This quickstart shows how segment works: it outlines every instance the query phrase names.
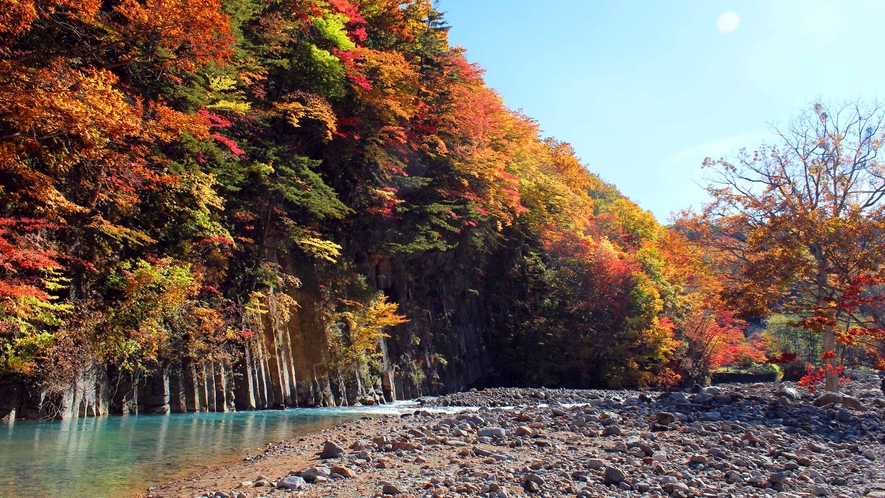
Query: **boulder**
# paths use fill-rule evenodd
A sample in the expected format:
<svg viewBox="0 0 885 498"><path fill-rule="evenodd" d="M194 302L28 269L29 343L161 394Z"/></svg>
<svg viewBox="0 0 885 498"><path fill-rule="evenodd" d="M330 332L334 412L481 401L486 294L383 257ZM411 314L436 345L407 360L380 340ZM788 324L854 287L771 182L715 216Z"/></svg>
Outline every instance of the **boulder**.
<svg viewBox="0 0 885 498"><path fill-rule="evenodd" d="M322 466L315 466L296 474L301 477L308 482L313 482L318 480L317 477L324 479L330 477L331 473L330 467Z"/></svg>
<svg viewBox="0 0 885 498"><path fill-rule="evenodd" d="M663 425L669 425L676 422L678 418L674 414L667 412L660 412L656 414L656 420L658 424Z"/></svg>
<svg viewBox="0 0 885 498"><path fill-rule="evenodd" d="M849 396L841 396L841 402L843 407L852 410L865 412L867 409L860 401L853 397Z"/></svg>
<svg viewBox="0 0 885 498"><path fill-rule="evenodd" d="M382 491L384 494L395 495L402 493L402 492L396 485L392 484L386 484L382 486Z"/></svg>
<svg viewBox="0 0 885 498"><path fill-rule="evenodd" d="M344 453L344 449L334 443L330 441L326 441L320 456L321 459L327 459L341 457Z"/></svg>
<svg viewBox="0 0 885 498"><path fill-rule="evenodd" d="M506 432L503 428L497 427L486 427L478 430L478 435L486 437L494 437L502 439L506 437Z"/></svg>
<svg viewBox="0 0 885 498"><path fill-rule="evenodd" d="M825 392L814 401L813 405L819 407L824 406L829 404L833 404L840 403L843 397L836 393L830 392Z"/></svg>
<svg viewBox="0 0 885 498"><path fill-rule="evenodd" d="M780 389L779 394L780 394L791 400L797 400L801 399L801 395L799 393L795 388L785 386Z"/></svg>
<svg viewBox="0 0 885 498"><path fill-rule="evenodd" d="M305 489L307 485L306 481L302 477L298 476L291 475L282 479L277 483L276 487L279 489L298 490Z"/></svg>
<svg viewBox="0 0 885 498"><path fill-rule="evenodd" d="M606 467L604 473L604 481L606 484L615 485L620 484L625 478L625 474L620 470L614 467Z"/></svg>
<svg viewBox="0 0 885 498"><path fill-rule="evenodd" d="M332 474L337 474L343 477L347 478L351 478L355 477L355 473L346 467L342 466L334 465L331 469Z"/></svg>

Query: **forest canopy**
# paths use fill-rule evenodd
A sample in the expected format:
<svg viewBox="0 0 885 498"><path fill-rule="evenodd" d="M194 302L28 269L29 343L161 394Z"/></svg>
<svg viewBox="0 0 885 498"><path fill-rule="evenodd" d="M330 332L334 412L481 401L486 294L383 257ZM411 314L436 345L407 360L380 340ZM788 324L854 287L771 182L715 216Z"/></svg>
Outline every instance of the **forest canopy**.
<svg viewBox="0 0 885 498"><path fill-rule="evenodd" d="M254 352L280 348L280 332L295 327L325 345L319 375L373 380L383 368L405 372L420 389L444 390L471 383L617 387L670 385L704 379L721 366L765 362L764 341L751 337L744 318L765 316L751 305L772 306L810 265L806 255L880 234L882 227L859 223L882 210L879 199L864 207L852 202L824 225L803 210L808 229L823 231L819 249L797 245L804 235L777 234L785 262L754 251L755 267L739 266L748 278L766 262L790 272L765 271L774 280L743 287L719 277L726 266L741 264L722 255L735 240L745 248L768 237L757 220L765 207L746 204L727 189L712 191L719 201L703 218L684 217L668 228L585 167L569 144L541 135L537 122L508 106L484 83L482 69L447 41L448 25L429 0L212 0L0 1L0 373L31 378L52 390L86 365L98 365L115 375L137 376L177 365L219 361L240 366ZM871 305L869 271L881 271L881 261L864 257L862 270L827 273L841 285L839 294L814 294L818 307ZM813 329L819 317L831 328L847 314L799 313L797 326ZM858 153L879 150L880 128L861 133ZM840 137L813 144L807 154L818 158L842 147ZM478 337L486 361L464 358L466 335ZM777 155L744 164L771 179ZM805 194L786 199L784 209L804 210ZM881 179L881 168L868 153L869 175ZM726 183L739 169L720 161ZM854 174L837 169L827 181ZM862 256L842 251L846 264ZM791 159L788 181L800 165ZM781 218L765 217L766 228Z"/></svg>

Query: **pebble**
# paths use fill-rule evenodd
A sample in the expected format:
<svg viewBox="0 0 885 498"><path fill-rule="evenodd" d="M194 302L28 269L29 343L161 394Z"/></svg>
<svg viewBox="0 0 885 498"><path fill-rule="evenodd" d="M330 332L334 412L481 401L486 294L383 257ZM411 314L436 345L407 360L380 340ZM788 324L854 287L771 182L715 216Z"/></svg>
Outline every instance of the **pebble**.
<svg viewBox="0 0 885 498"><path fill-rule="evenodd" d="M305 493L311 496L419 496L423 498L481 496L491 498L532 495L543 497L571 496L588 497L664 496L797 498L804 496L858 496L885 498L885 466L880 464L885 447L885 399L876 386L855 381L842 385L843 393L813 393L790 382L748 385L725 384L689 392L675 392L497 388L423 399L423 408L406 416L382 417L317 434L308 443L288 442L275 445L243 466L295 451L310 463L278 480L276 490L266 476L240 475L232 485L257 495L281 498ZM433 413L433 407L471 404L477 408L459 413ZM223 485L195 488L193 492L208 496ZM318 447L322 458L338 458L333 466L314 459Z"/></svg>

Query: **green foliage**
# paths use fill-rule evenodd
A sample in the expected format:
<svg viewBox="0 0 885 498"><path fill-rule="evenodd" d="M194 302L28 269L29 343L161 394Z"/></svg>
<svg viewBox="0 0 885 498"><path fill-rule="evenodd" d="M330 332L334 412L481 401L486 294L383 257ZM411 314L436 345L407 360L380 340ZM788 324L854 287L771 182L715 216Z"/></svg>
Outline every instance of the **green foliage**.
<svg viewBox="0 0 885 498"><path fill-rule="evenodd" d="M139 259L120 263L109 277L106 285L108 292L116 297L112 307L106 310L98 348L100 357L115 362L123 369L129 371L150 369L160 359L160 351L171 335L181 333L171 325L180 321L187 309L186 304L197 292L196 279L190 264L176 264L170 260L147 261Z"/></svg>
<svg viewBox="0 0 885 498"><path fill-rule="evenodd" d="M314 45L309 45L309 52L314 70L321 83L327 90L331 96L341 96L344 92L342 85L345 73L342 62L330 52Z"/></svg>
<svg viewBox="0 0 885 498"><path fill-rule="evenodd" d="M762 332L762 339L766 344L766 348L770 356L779 355L785 353L793 353L806 362L816 363L820 357L821 353L822 339L819 333L795 326L797 318L782 314L776 314L769 317L765 323L765 327Z"/></svg>
<svg viewBox="0 0 885 498"><path fill-rule="evenodd" d="M355 48L356 44L348 38L345 27L345 25L349 19L342 14L328 14L324 17L314 18L312 24L322 37L331 42L338 49L346 51Z"/></svg>

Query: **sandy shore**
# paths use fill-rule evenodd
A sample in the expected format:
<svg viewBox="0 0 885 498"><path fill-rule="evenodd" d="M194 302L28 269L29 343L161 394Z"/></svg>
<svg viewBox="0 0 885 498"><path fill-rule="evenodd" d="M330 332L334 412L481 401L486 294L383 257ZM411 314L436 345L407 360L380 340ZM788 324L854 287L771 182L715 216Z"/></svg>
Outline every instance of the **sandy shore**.
<svg viewBox="0 0 885 498"><path fill-rule="evenodd" d="M273 444L257 457L149 489L145 497L236 497L241 498L297 496L518 496L695 496L718 497L751 496L834 496L885 498L885 399L874 378L848 383L840 396L813 394L790 383L715 386L696 393L525 389L498 389L456 394L431 400L414 413L359 420L310 435ZM432 413L433 407L470 405L475 408L457 413Z"/></svg>

